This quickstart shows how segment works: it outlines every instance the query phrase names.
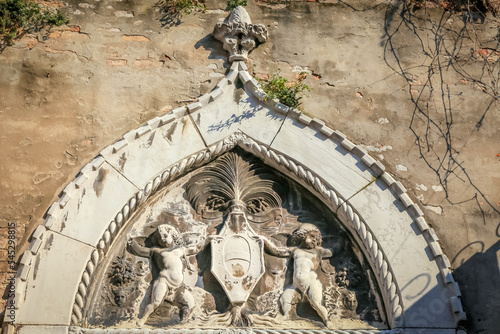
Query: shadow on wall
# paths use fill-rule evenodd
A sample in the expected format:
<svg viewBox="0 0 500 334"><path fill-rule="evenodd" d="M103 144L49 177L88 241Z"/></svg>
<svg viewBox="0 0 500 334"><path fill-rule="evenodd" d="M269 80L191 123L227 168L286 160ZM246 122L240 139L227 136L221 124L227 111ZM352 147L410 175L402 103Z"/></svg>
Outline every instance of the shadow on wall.
<svg viewBox="0 0 500 334"><path fill-rule="evenodd" d="M478 252L466 261L454 266L459 265L453 274L462 292L462 304L468 319L462 324L469 334L483 333L496 334L500 326L500 240L487 250ZM445 315L449 314L451 289L449 293L438 292L433 289L423 296L415 296L419 301L406 311L406 327L414 327L431 326ZM484 248L483 242L477 241L463 248L462 252L473 245L478 244ZM432 279L431 277L416 277L415 280ZM442 278L440 274L436 279L442 283ZM404 288L401 293L405 293ZM419 333L417 329L414 333ZM423 329L422 333L427 333ZM455 258L459 257L460 253Z"/></svg>
<svg viewBox="0 0 500 334"><path fill-rule="evenodd" d="M462 297L464 309L468 317L466 326L469 334L476 333L498 333L500 326L500 240L485 251L478 252L466 261L460 264L454 272L454 275L462 290ZM480 240L463 248L462 252L473 244L480 243L484 251L484 245ZM459 257L461 251L456 257L454 261Z"/></svg>
<svg viewBox="0 0 500 334"><path fill-rule="evenodd" d="M487 250L479 252L466 261L460 264L453 274L461 289L463 307L468 319L460 325L466 328L468 334L485 333L497 334L500 327L499 307L500 295L500 240ZM449 314L451 291L444 293L434 289L422 296L418 295L413 296L419 300L406 311L406 326L414 328L415 334L419 332L417 327L433 326L436 322ZM413 280L421 282L416 284L422 285L422 280L428 280L437 279L441 284L443 279L441 275L434 278L424 275ZM477 243L484 247L483 243L479 241L468 245L462 251ZM404 286L401 293L405 293ZM421 333L428 333L424 329Z"/></svg>

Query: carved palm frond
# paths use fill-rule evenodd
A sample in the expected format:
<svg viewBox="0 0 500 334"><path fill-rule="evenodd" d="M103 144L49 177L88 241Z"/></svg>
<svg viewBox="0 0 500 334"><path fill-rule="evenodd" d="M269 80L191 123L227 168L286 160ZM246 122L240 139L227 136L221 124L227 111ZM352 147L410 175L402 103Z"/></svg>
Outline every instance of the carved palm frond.
<svg viewBox="0 0 500 334"><path fill-rule="evenodd" d="M269 173L260 163L253 163L242 158L238 153L231 152L224 155L216 160L197 175L193 176L187 185L187 197L196 210L201 206L208 207L213 210L221 210L225 209L230 201L244 202L247 207L251 202L254 213L265 211L271 208L281 207L281 198L274 189L278 187L276 175Z"/></svg>

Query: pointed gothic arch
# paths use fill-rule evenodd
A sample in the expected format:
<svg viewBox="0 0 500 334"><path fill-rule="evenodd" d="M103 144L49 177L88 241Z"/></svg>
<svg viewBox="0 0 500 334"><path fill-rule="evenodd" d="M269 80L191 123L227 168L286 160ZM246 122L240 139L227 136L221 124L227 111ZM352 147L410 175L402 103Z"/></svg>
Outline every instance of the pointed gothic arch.
<svg viewBox="0 0 500 334"><path fill-rule="evenodd" d="M211 93L201 96L198 101L162 117L154 118L145 125L126 134L121 140L106 148L91 162L84 167L73 182L68 184L57 201L48 210L44 224L36 229L30 239L30 245L21 258L16 280L15 298L8 302L15 306L15 320L10 330L22 333L93 333L99 331L83 329L90 287L104 257L122 228L137 209L159 190L189 172L201 167L237 146L252 154L306 188L335 213L360 246L376 277L390 327L389 331L352 331L348 333L399 333L455 333L458 322L464 319L459 289L451 274L449 260L440 248L436 234L427 224L419 207L411 200L402 184L391 177L380 162L375 160L361 147L348 140L343 134L328 127L320 120L311 118L297 110L266 99L256 80L250 76L244 63L236 61L226 76Z"/></svg>

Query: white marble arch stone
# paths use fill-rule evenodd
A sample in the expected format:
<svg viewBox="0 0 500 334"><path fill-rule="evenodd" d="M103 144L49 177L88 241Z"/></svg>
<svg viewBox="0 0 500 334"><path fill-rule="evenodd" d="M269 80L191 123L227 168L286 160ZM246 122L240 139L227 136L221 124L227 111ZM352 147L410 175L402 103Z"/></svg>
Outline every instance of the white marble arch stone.
<svg viewBox="0 0 500 334"><path fill-rule="evenodd" d="M126 134L123 139L103 150L100 156L86 166L76 180L68 185L60 198L48 211L45 225L51 230L32 238L32 258L20 267L18 274L25 278L26 292L18 306L16 325L70 326L77 290L93 249L97 248L104 232L134 197L166 170L177 168L197 154L197 166L225 152L224 147L230 147L227 137L240 130L255 141L251 149L268 163L273 165L269 150L293 160L307 168L338 194L338 200L348 202L372 231L393 270L395 282L402 296L403 317L402 330L412 334L416 331L427 330L431 333L447 334L455 331L457 321L465 317L459 300L460 292L448 269L449 265L436 240L428 240L419 232L423 227L427 235L433 235L422 217L415 218L406 211L411 207L421 216L406 193L393 194L381 179L387 180L387 173L376 179L383 166L352 143L330 129L318 120L313 120L297 111L264 99L256 81L248 73L244 64L235 61L225 79L210 93L203 96L196 102L163 117L153 119L145 126ZM107 180L97 196L94 185L102 168L107 170ZM235 86L235 80L241 80L244 88ZM81 196L83 189L92 196ZM118 234L122 225L113 226ZM338 214L346 225L345 217ZM217 127L218 123L229 125ZM27 326L24 333L30 333Z"/></svg>
<svg viewBox="0 0 500 334"><path fill-rule="evenodd" d="M45 225L49 229L92 246L96 246L107 226L103 223L112 221L125 202L140 190L135 186L124 176L100 157L96 160L101 161L96 165L91 163L84 168L77 179L65 188L63 197L51 207Z"/></svg>
<svg viewBox="0 0 500 334"><path fill-rule="evenodd" d="M22 326L18 331L19 334L67 334L68 332L68 326Z"/></svg>
<svg viewBox="0 0 500 334"><path fill-rule="evenodd" d="M31 269L28 275L24 301L21 302L16 314L16 324L33 325L39 324L48 325L69 325L76 293L89 258L93 248L86 244L55 232L47 231L43 234L43 241L36 255L31 256ZM30 256L27 252L23 256Z"/></svg>

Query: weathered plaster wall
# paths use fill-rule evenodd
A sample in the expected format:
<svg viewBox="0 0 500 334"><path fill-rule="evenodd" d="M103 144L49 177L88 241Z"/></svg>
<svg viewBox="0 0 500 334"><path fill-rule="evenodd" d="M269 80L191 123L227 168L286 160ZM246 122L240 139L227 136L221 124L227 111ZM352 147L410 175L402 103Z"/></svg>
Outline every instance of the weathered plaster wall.
<svg viewBox="0 0 500 334"><path fill-rule="evenodd" d="M446 13L437 8L410 11L401 3L353 1L294 2L278 5L251 2L247 8L254 22L267 25L272 38L251 54L248 66L255 76L260 78L277 69L290 79L303 70L311 72L305 81L312 89L302 108L312 116L320 118L355 142L366 146L406 187L423 209L438 235L444 251L450 258L463 294L464 307L470 318L468 328L471 333L495 333L500 326L497 314L500 292L499 250L500 246L500 174L499 170L500 112L494 98L497 94L498 22L496 18ZM71 19L70 26L27 37L0 53L0 230L6 236L8 222L16 222L18 245L24 243L58 194L80 169L105 147L148 120L194 100L214 87L228 66L222 45L209 35L217 21L225 17L223 1L208 1L208 10L177 19L165 15L155 7L155 1L70 1L65 5ZM1 291L7 284L6 237L0 240Z"/></svg>

